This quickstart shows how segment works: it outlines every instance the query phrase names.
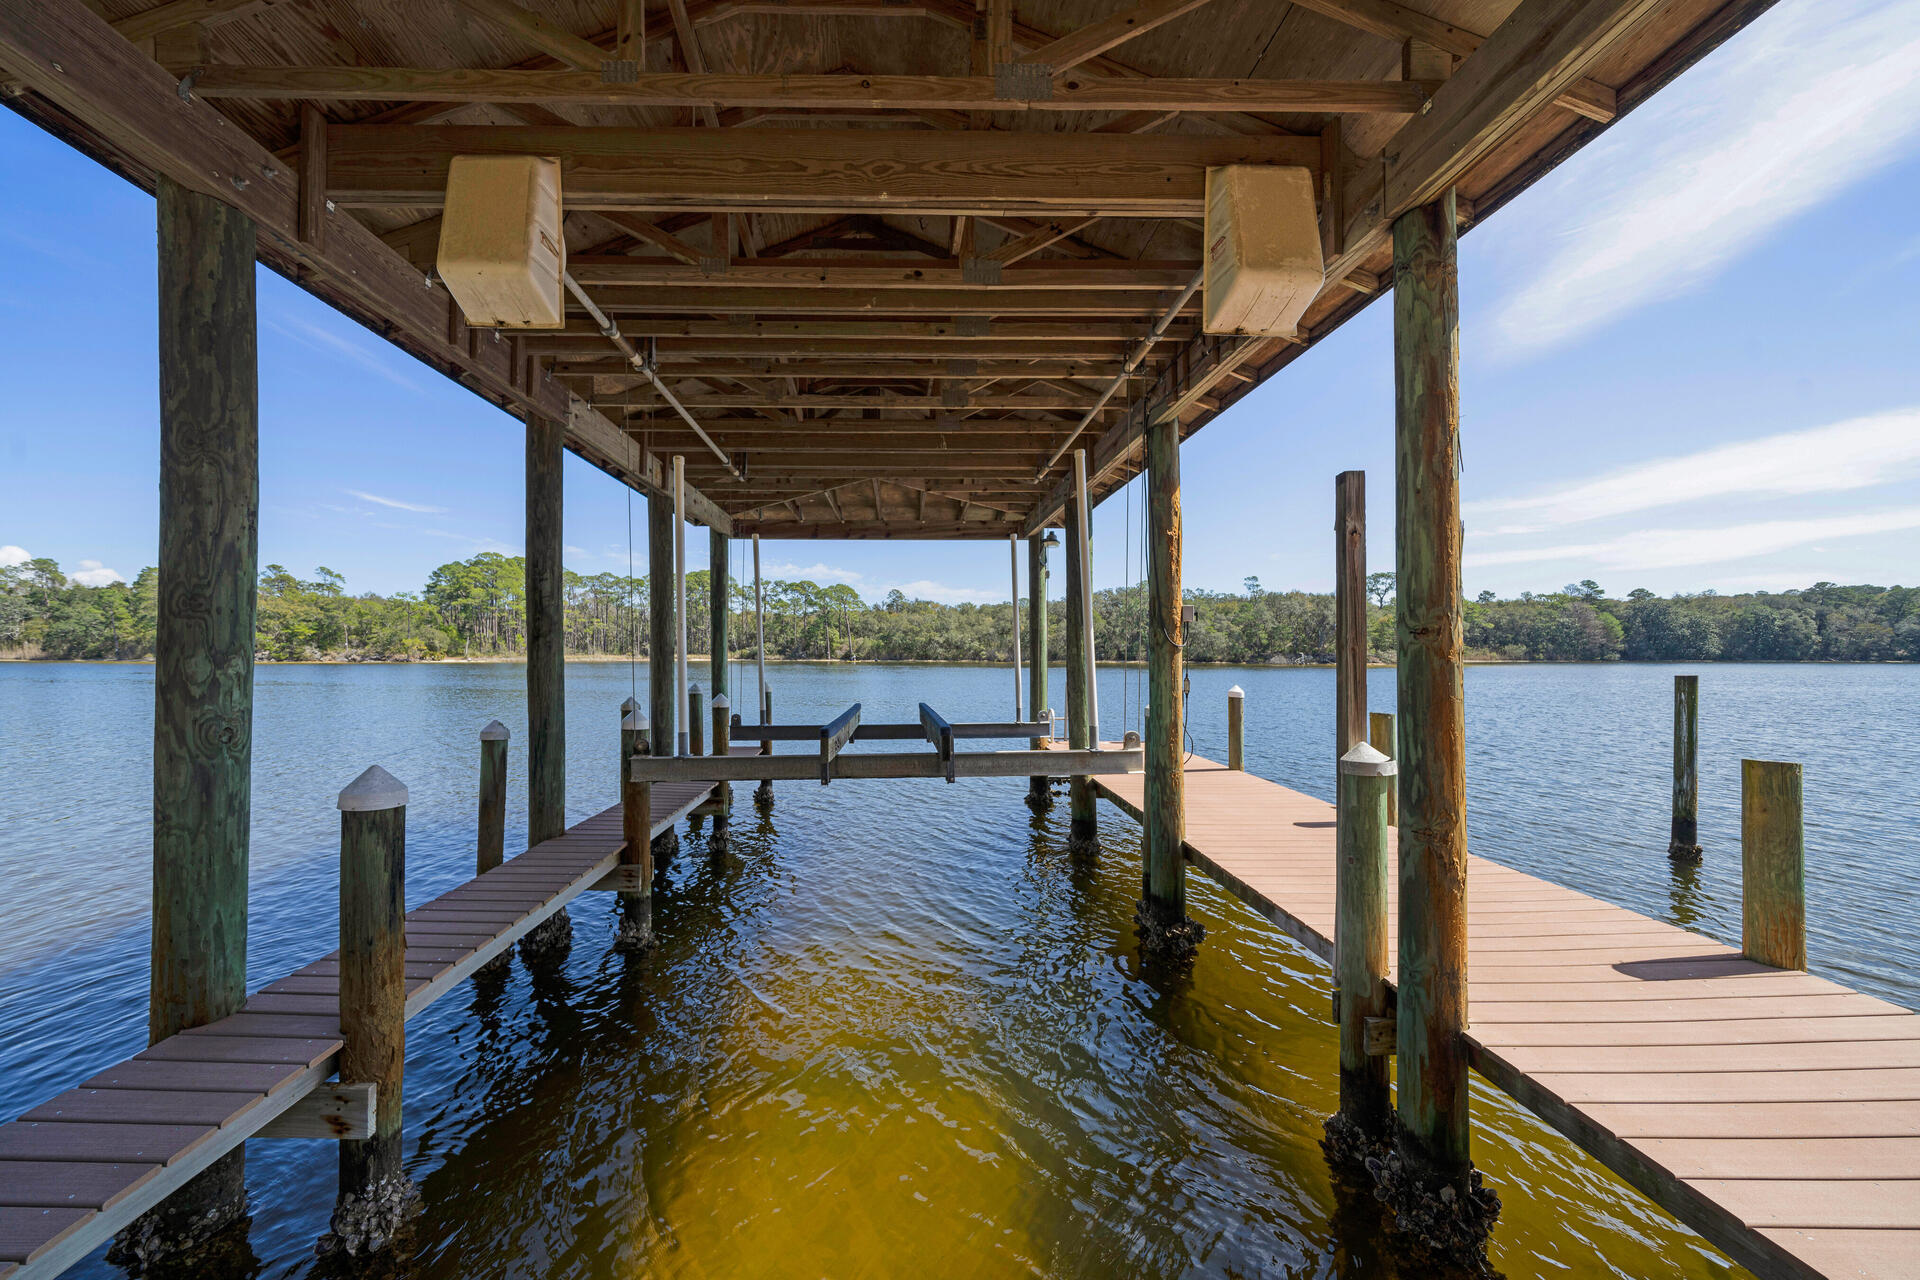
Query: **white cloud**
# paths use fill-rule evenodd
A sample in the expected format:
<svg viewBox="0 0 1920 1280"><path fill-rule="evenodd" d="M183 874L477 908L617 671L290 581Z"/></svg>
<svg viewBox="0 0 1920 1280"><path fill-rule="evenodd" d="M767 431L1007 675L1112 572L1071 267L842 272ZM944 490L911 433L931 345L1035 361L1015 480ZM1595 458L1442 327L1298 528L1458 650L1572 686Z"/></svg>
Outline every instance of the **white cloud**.
<svg viewBox="0 0 1920 1280"><path fill-rule="evenodd" d="M1479 532L1495 536L1539 533L1547 527L1736 495L1780 496L1852 491L1920 474L1920 407L1913 407L1647 462L1526 497L1482 500L1462 504L1470 530L1477 518L1522 515L1529 523L1497 526Z"/></svg>
<svg viewBox="0 0 1920 1280"><path fill-rule="evenodd" d="M998 603L1000 598L995 591L955 587L929 580L917 580L912 582L890 584L876 589L877 597L883 597L893 589L897 589L910 599L927 600L943 604L973 603L977 604Z"/></svg>
<svg viewBox="0 0 1920 1280"><path fill-rule="evenodd" d="M1722 51L1624 121L1617 141L1594 148L1590 161L1539 192L1547 202L1540 237L1556 245L1500 307L1494 326L1504 348L1521 354L1563 344L1656 298L1699 284L1716 274L1783 224L1906 154L1920 126L1920 29L1911 0L1826 0L1778 6Z"/></svg>
<svg viewBox="0 0 1920 1280"><path fill-rule="evenodd" d="M125 581L124 577L116 570L105 567L101 561L92 559L83 559L80 563L80 570L68 575L71 581L92 587L101 587L112 583Z"/></svg>
<svg viewBox="0 0 1920 1280"><path fill-rule="evenodd" d="M358 490L349 489L344 491L351 496L375 504L395 509L424 514L444 514L447 509L443 507L390 498Z"/></svg>
<svg viewBox="0 0 1920 1280"><path fill-rule="evenodd" d="M770 579L805 580L820 583L843 583L859 587L865 576L858 572L817 562L809 566L787 563L769 563L763 567L763 577Z"/></svg>
<svg viewBox="0 0 1920 1280"><path fill-rule="evenodd" d="M12 566L26 563L32 558L24 548L12 544L0 545L0 567Z"/></svg>
<svg viewBox="0 0 1920 1280"><path fill-rule="evenodd" d="M1602 541L1466 553L1465 565L1476 568L1557 560L1588 562L1607 570L1644 571L1714 564L1753 558L1829 539L1920 529L1920 506L1854 515L1766 521L1716 528L1640 530Z"/></svg>
<svg viewBox="0 0 1920 1280"><path fill-rule="evenodd" d="M294 341L313 349L340 355L368 370L408 390L422 391L421 385L390 366L380 355L317 325L290 317L270 318L265 319L266 326Z"/></svg>

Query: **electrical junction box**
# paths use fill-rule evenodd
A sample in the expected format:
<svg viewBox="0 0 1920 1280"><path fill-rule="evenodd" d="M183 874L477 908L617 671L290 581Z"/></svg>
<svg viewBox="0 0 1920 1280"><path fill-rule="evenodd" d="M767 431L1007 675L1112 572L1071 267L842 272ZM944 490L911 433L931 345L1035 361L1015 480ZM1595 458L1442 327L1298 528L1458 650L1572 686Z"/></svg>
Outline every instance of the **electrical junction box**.
<svg viewBox="0 0 1920 1280"><path fill-rule="evenodd" d="M1203 326L1205 333L1296 337L1299 319L1324 284L1324 270L1312 172L1305 167L1234 165L1208 168L1206 184Z"/></svg>
<svg viewBox="0 0 1920 1280"><path fill-rule="evenodd" d="M436 270L472 327L555 330L564 327L565 244L561 227L562 208L560 166L557 158L509 155L463 155L450 160Z"/></svg>

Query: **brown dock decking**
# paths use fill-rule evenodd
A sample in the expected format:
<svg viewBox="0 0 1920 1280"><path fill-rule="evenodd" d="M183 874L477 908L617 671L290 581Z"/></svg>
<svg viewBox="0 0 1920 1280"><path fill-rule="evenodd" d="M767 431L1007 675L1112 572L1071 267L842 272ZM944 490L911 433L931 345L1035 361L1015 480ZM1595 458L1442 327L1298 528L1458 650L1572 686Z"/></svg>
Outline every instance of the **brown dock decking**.
<svg viewBox="0 0 1920 1280"><path fill-rule="evenodd" d="M1477 857L1468 867L1470 1046L1473 1067L1732 1257L1762 1274L1911 1280L1920 1274L1920 1015L1806 973L1760 966L1721 943ZM1197 757L1186 764L1186 857L1246 903L1323 958L1331 959L1335 914L1334 810L1330 804ZM1137 819L1141 811L1144 774L1096 778L1097 789Z"/></svg>
<svg viewBox="0 0 1920 1280"><path fill-rule="evenodd" d="M283 1113L332 1075L341 1043L338 1022L338 965L335 952L259 990L234 1015L164 1040L0 1126L0 1279L11 1280L58 1274ZM614 870L622 847L620 808L616 805L406 914L407 1017L417 1014ZM682 781L653 787L654 835L669 829L708 797L712 783Z"/></svg>

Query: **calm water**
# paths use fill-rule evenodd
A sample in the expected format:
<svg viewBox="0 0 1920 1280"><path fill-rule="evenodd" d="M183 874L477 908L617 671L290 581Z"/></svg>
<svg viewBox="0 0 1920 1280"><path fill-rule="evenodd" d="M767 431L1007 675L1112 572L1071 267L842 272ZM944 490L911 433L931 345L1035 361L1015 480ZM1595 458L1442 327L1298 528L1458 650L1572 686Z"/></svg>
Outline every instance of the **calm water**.
<svg viewBox="0 0 1920 1280"><path fill-rule="evenodd" d="M594 894L572 908L576 942L565 969L457 990L408 1027L407 1159L428 1205L409 1272L421 1276L1398 1276L1370 1206L1335 1194L1315 1142L1336 1097L1326 967L1197 875L1192 897L1209 936L1189 981L1176 986L1141 972L1130 929L1140 852L1132 823L1103 808L1104 856L1084 864L1064 856L1065 806L1035 821L1021 803L1024 781L783 784L770 820L743 806L724 862L692 838L656 895L661 946L640 961L611 955L611 900ZM1805 762L1813 968L1911 1007L1920 1003L1920 863L1912 724L1920 723L1920 669L1885 667L1705 667L1702 676L1702 868L1678 879L1665 858L1671 668L1478 667L1467 674L1474 849L1650 914L1738 941L1738 758L1748 754ZM0 1116L7 1116L142 1047L146 990L150 667L0 665ZM263 667L258 677L250 983L256 987L331 947L336 928L337 790L370 762L409 783L409 901L420 902L470 874L477 727L497 715L515 731L514 769L523 767L524 709L519 667ZM1695 1237L1491 1090L1475 1095L1476 1157L1506 1199L1495 1259L1510 1277L1742 1275ZM1310 793L1329 796L1333 676L1319 670L1205 669L1193 673L1193 748L1223 755L1225 688L1247 689L1248 768ZM869 719L908 718L923 698L956 718L1001 718L1012 711L1004 669L778 667L771 675L782 720L812 718L860 699ZM324 1144L279 1142L248 1150L257 1275L304 1276L333 1199L334 1155ZM614 800L617 703L630 687L624 666L570 668L569 806L576 821ZM1140 677L1110 669L1100 691L1108 734L1133 722ZM515 775L509 840L522 839L524 777ZM1373 706L1391 706L1391 672L1372 676ZM97 1258L74 1274L115 1275Z"/></svg>

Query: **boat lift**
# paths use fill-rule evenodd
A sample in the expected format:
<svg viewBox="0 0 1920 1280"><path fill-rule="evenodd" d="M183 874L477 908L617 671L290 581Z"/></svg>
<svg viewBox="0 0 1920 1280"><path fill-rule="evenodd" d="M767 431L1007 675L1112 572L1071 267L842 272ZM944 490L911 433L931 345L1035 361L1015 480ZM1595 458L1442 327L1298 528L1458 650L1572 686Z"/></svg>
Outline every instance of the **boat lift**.
<svg viewBox="0 0 1920 1280"><path fill-rule="evenodd" d="M836 779L942 778L951 783L962 777L1025 777L1039 775L1104 775L1142 772L1143 750L1136 734L1129 732L1123 745L1080 750L1046 748L978 751L956 750L957 741L983 739L1053 739L1052 716L1033 721L952 723L927 704L920 704L918 723L862 724L860 704L856 703L822 725L730 725L728 737L763 744L759 753L730 755L727 742L716 742L713 756L635 756L630 763L632 782L799 780L817 777L823 786ZM932 748L929 752L845 753L842 749L854 741L924 741ZM773 754L773 742L817 743L817 753Z"/></svg>

